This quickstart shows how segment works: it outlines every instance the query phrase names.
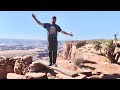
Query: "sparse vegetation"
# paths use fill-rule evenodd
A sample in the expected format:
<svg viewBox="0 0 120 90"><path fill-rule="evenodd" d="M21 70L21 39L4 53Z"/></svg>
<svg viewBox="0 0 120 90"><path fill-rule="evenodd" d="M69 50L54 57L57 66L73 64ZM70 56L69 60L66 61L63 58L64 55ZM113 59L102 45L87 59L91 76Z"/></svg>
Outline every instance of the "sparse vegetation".
<svg viewBox="0 0 120 90"><path fill-rule="evenodd" d="M76 44L77 48L78 48L85 45L87 42L83 40L84 41L77 42Z"/></svg>
<svg viewBox="0 0 120 90"><path fill-rule="evenodd" d="M112 62L110 63L116 63L114 56L115 44L114 46L113 40L106 40L104 44L106 46L106 50L107 54L106 52L107 56L106 54L107 58L110 58L108 59Z"/></svg>
<svg viewBox="0 0 120 90"><path fill-rule="evenodd" d="M111 51L109 52L113 53L115 49L115 44L114 46L113 40L106 40L104 44L106 48L106 51Z"/></svg>
<svg viewBox="0 0 120 90"><path fill-rule="evenodd" d="M97 41L95 41L94 44L95 44L94 49L99 50L100 50L100 54L101 54L101 50L102 46L101 48L101 42Z"/></svg>
<svg viewBox="0 0 120 90"><path fill-rule="evenodd" d="M113 42L113 40L99 40L97 41L93 41L93 43L95 46L93 47L97 50L100 50L100 54L102 55L101 49L102 49L101 43L102 44L105 46L106 55L104 56L107 56L107 59L108 57L111 62L112 63L116 63L115 60L114 56L113 53L114 55L115 46Z"/></svg>
<svg viewBox="0 0 120 90"><path fill-rule="evenodd" d="M113 40L106 40L104 44L108 47L111 48L113 48Z"/></svg>

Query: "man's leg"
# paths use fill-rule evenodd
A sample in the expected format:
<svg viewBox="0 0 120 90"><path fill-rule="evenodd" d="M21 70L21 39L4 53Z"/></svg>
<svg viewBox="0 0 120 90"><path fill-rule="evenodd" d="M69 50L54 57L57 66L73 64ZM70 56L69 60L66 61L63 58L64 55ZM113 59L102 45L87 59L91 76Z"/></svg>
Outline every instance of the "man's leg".
<svg viewBox="0 0 120 90"><path fill-rule="evenodd" d="M53 65L52 64L52 48L50 44L50 42L48 46L49 56L49 66Z"/></svg>
<svg viewBox="0 0 120 90"><path fill-rule="evenodd" d="M56 64L57 55L57 51L58 43L56 42L54 43L53 54L53 64Z"/></svg>

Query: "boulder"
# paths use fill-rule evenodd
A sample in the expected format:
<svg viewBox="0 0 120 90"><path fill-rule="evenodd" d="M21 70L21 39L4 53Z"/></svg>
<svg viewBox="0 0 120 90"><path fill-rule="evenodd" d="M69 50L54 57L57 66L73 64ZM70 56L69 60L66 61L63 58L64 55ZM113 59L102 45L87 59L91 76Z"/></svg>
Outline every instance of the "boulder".
<svg viewBox="0 0 120 90"><path fill-rule="evenodd" d="M29 72L25 74L25 78L28 79L47 79L47 75L44 73L31 73Z"/></svg>
<svg viewBox="0 0 120 90"><path fill-rule="evenodd" d="M28 71L29 65L33 62L32 58L33 60L33 57L29 55L25 55L27 56L24 56L20 58L19 57L13 58L18 60L15 61L14 72L17 74L25 75Z"/></svg>
<svg viewBox="0 0 120 90"><path fill-rule="evenodd" d="M22 65L19 60L16 60L14 68L14 72L17 74L21 74L22 75L23 74L22 69Z"/></svg>
<svg viewBox="0 0 120 90"><path fill-rule="evenodd" d="M32 61L33 57L29 55L25 55L27 56L24 56L20 59L23 61L27 63L27 64L31 64L33 60Z"/></svg>
<svg viewBox="0 0 120 90"><path fill-rule="evenodd" d="M47 68L47 67L43 65L38 62L32 62L32 64L30 64L29 68L29 72L39 72L43 70L46 70Z"/></svg>
<svg viewBox="0 0 120 90"><path fill-rule="evenodd" d="M108 64L112 62L107 58L107 57L99 55L92 53L85 53L84 56L84 60L95 61L99 63L108 63Z"/></svg>

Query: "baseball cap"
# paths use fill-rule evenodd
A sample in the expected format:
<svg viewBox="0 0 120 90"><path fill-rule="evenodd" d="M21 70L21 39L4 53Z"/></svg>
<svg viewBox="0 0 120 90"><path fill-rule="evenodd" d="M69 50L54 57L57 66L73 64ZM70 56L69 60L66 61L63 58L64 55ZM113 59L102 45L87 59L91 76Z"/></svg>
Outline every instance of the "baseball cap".
<svg viewBox="0 0 120 90"><path fill-rule="evenodd" d="M53 16L52 19L56 19L56 16Z"/></svg>

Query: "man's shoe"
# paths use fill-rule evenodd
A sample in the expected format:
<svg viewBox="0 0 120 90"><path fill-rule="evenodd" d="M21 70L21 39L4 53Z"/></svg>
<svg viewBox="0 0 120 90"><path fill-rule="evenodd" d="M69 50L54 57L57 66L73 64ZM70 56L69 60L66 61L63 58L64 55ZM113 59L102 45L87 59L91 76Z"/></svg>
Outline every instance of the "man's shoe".
<svg viewBox="0 0 120 90"><path fill-rule="evenodd" d="M57 67L57 64L53 64L52 66Z"/></svg>
<svg viewBox="0 0 120 90"><path fill-rule="evenodd" d="M49 66L52 66L52 63L50 63Z"/></svg>

